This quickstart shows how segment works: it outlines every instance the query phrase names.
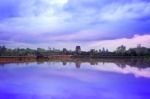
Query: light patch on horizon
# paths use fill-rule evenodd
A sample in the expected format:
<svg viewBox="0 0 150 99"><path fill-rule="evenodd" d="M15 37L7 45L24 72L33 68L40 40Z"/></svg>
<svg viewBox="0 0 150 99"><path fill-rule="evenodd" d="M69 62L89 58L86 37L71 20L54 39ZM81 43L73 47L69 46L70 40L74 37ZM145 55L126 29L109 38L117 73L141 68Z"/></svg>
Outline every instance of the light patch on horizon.
<svg viewBox="0 0 150 99"><path fill-rule="evenodd" d="M137 47L138 44L141 44L142 46L150 48L150 43L149 45L150 41L150 35L141 35L143 36L138 35L134 35L134 37L130 38L124 38L112 40L105 40L92 42L94 43L89 46L91 48L97 48L98 49L101 44L101 47L103 47L107 48L111 50L115 50L118 46L123 45L124 45L128 48L126 49L130 48L134 48Z"/></svg>
<svg viewBox="0 0 150 99"><path fill-rule="evenodd" d="M128 48L126 49L131 48L137 47L138 44L141 44L142 46L150 48L150 35L134 35L134 37L130 38L123 38L111 40L107 40L91 41L84 41L80 42L74 41L53 41L53 40L49 42L31 44L29 43L13 42L1 40L0 39L1 45L6 45L6 47L13 48L33 48L35 49L40 47L43 48L47 49L50 48L55 48L60 49L67 48L69 50L75 50L75 46L78 45L80 45L82 50L87 51L94 48L97 50L102 49L103 47L110 50L111 51L115 51L117 47L121 45L124 45Z"/></svg>

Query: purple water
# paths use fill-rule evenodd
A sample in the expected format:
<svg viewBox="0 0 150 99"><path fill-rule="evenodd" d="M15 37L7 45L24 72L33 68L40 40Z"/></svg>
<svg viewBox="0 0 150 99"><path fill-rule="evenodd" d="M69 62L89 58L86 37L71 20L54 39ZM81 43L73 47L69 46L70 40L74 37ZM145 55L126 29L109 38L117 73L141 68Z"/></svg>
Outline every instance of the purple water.
<svg viewBox="0 0 150 99"><path fill-rule="evenodd" d="M150 68L140 68L127 65L123 67L117 65L113 63L100 63L93 65L88 63L76 64L71 62L66 64L65 62L65 64L61 62L49 62L39 63L33 62L35 63L25 63L15 64L17 63L10 64L0 65L0 99L150 99Z"/></svg>

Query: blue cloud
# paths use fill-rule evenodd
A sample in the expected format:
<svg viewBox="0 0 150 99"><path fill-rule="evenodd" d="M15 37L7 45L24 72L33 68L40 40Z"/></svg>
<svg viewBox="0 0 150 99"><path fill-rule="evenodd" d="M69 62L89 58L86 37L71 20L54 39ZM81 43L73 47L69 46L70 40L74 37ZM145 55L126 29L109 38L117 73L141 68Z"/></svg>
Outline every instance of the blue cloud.
<svg viewBox="0 0 150 99"><path fill-rule="evenodd" d="M11 2L7 3L9 2L4 2L0 1L0 20L7 19L5 18L17 17L18 15L18 5L15 4Z"/></svg>

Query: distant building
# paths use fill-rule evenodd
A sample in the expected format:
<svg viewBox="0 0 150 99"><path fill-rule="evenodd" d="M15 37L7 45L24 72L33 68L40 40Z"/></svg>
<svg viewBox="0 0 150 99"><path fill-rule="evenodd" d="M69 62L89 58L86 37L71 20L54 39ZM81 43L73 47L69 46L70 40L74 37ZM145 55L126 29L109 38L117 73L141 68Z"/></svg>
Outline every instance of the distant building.
<svg viewBox="0 0 150 99"><path fill-rule="evenodd" d="M119 46L117 49L117 53L124 53L126 51L126 47L123 45Z"/></svg>
<svg viewBox="0 0 150 99"><path fill-rule="evenodd" d="M106 49L106 53L110 52L108 51L110 50Z"/></svg>
<svg viewBox="0 0 150 99"><path fill-rule="evenodd" d="M102 52L104 53L105 52L105 48L103 46Z"/></svg>
<svg viewBox="0 0 150 99"><path fill-rule="evenodd" d="M90 51L91 53L95 53L97 51L95 49L91 49Z"/></svg>
<svg viewBox="0 0 150 99"><path fill-rule="evenodd" d="M66 54L67 53L67 49L65 48L63 48L63 53Z"/></svg>
<svg viewBox="0 0 150 99"><path fill-rule="evenodd" d="M76 52L77 53L81 53L81 47L80 46L76 46L76 50L75 48Z"/></svg>
<svg viewBox="0 0 150 99"><path fill-rule="evenodd" d="M101 51L103 50L99 49L99 53L103 52Z"/></svg>
<svg viewBox="0 0 150 99"><path fill-rule="evenodd" d="M95 49L91 49L90 52L90 54L95 54L96 52L96 50Z"/></svg>
<svg viewBox="0 0 150 99"><path fill-rule="evenodd" d="M141 55L148 52L148 50L144 47L141 46L143 45L139 44L138 43L137 48L134 49L137 55Z"/></svg>
<svg viewBox="0 0 150 99"><path fill-rule="evenodd" d="M138 43L137 48L142 48L141 44L139 44Z"/></svg>

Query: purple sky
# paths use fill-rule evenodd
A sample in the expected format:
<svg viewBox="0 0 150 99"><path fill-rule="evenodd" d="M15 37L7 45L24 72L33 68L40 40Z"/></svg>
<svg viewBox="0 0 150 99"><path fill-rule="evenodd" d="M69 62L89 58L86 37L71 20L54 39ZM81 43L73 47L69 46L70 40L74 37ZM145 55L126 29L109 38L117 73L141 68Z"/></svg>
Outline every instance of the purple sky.
<svg viewBox="0 0 150 99"><path fill-rule="evenodd" d="M46 48L50 47L61 48L65 47L69 49L73 49L77 45L81 45L84 50L89 50L87 49L94 48L99 49L103 47L109 48L110 50L114 50L118 46L122 44L128 47L135 47L139 43L146 47L150 47L150 4L150 0L1 0L0 3L0 45L4 45L8 47L29 47L34 48L41 47Z"/></svg>

